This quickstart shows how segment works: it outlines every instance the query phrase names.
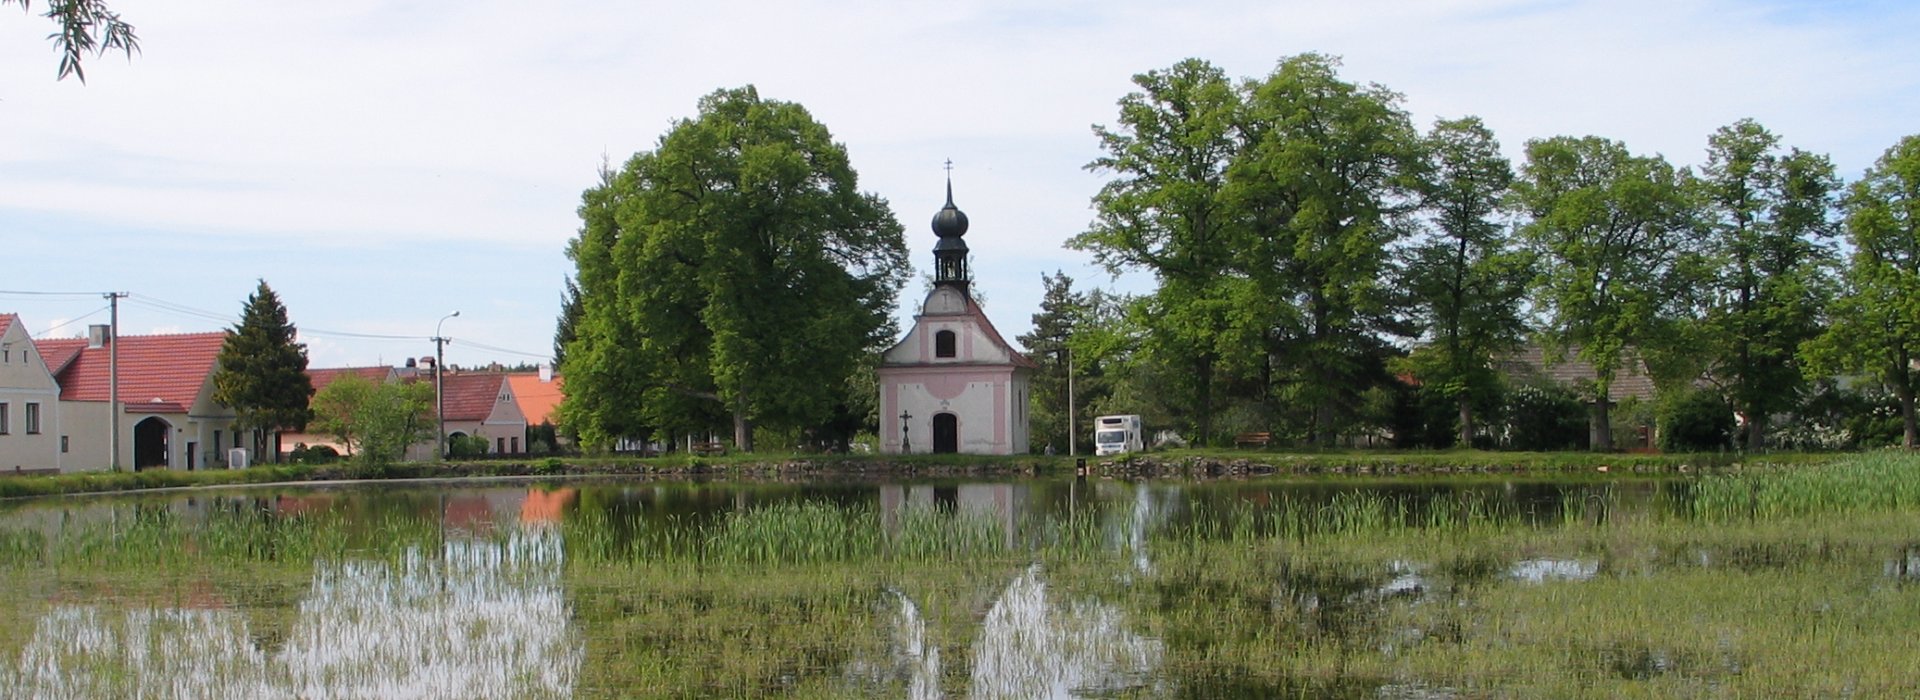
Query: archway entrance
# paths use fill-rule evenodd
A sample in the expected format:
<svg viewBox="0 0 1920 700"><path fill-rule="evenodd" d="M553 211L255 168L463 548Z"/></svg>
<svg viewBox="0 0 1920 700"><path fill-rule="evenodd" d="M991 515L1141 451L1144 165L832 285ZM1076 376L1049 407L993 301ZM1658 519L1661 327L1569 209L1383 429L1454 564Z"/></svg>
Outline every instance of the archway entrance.
<svg viewBox="0 0 1920 700"><path fill-rule="evenodd" d="M172 429L169 423L158 417L150 417L135 424L133 432L133 462L136 471L152 468L166 468L170 466L170 457L169 441Z"/></svg>
<svg viewBox="0 0 1920 700"><path fill-rule="evenodd" d="M946 453L957 453L959 441L957 415L950 413L939 413L934 416L932 422L932 451L937 454Z"/></svg>

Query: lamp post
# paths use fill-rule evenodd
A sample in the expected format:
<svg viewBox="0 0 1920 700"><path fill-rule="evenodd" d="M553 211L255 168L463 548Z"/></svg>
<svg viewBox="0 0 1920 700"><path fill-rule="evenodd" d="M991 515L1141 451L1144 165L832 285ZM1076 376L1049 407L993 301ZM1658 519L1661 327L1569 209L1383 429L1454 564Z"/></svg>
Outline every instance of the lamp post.
<svg viewBox="0 0 1920 700"><path fill-rule="evenodd" d="M904 410L900 416L902 423L902 454L910 454L909 429L910 425L909 422L912 417L907 411Z"/></svg>
<svg viewBox="0 0 1920 700"><path fill-rule="evenodd" d="M436 413L438 429L438 440L436 449L440 459L444 460L448 455L446 440L444 409L444 392L442 378L444 359L444 346L448 339L442 335L441 330L445 321L459 316L460 312L456 310L440 319L436 326L435 334L432 339L436 346L436 353L434 369L434 375L436 398Z"/></svg>

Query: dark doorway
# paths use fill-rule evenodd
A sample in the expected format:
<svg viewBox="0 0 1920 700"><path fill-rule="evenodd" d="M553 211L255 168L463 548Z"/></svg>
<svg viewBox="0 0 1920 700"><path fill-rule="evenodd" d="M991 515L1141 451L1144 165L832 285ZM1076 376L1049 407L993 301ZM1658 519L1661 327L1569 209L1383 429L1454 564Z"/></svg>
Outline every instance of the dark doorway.
<svg viewBox="0 0 1920 700"><path fill-rule="evenodd" d="M957 453L959 441L957 415L950 413L940 413L933 416L932 427L932 451L937 454L948 453Z"/></svg>
<svg viewBox="0 0 1920 700"><path fill-rule="evenodd" d="M135 469L140 470L151 468L167 468L169 464L169 440L172 426L159 417L149 417L135 425L133 432L133 457Z"/></svg>

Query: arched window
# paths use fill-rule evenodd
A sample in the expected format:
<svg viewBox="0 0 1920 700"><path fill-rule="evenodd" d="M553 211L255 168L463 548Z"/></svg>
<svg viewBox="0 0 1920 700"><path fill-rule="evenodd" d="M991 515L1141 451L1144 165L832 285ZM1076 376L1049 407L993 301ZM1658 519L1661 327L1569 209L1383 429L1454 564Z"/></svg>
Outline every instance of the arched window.
<svg viewBox="0 0 1920 700"><path fill-rule="evenodd" d="M954 332L949 330L942 330L935 333L935 345L936 357L943 358L951 358L956 357L956 337Z"/></svg>

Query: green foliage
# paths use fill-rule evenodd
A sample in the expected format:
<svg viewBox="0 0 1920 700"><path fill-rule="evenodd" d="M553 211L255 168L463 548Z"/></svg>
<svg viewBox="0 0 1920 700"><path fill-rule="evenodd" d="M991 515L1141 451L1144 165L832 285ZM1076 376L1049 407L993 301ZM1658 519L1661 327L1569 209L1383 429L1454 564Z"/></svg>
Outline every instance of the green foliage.
<svg viewBox="0 0 1920 700"><path fill-rule="evenodd" d="M289 459L293 464L314 465L330 464L339 460L340 454L333 448L326 445L308 445L300 444L289 452Z"/></svg>
<svg viewBox="0 0 1920 700"><path fill-rule="evenodd" d="M619 172L603 171L602 182L582 195L582 229L567 251L576 264L582 311L575 340L567 347L566 422L589 446L605 446L622 437L646 437L654 431L706 432L730 415L742 449L751 450L752 425L810 427L826 422L870 351L892 338L891 308L909 269L900 227L884 200L861 191L844 147L799 104L765 100L751 87L716 92L700 100L699 116L676 123L653 150L635 154Z"/></svg>
<svg viewBox="0 0 1920 700"><path fill-rule="evenodd" d="M1699 326L1685 352L1703 358L1706 370L1728 382L1737 409L1749 417L1748 449L1762 448L1768 416L1792 409L1805 386L1799 354L1800 346L1821 332L1819 316L1832 292L1829 271L1835 260L1831 246L1823 241L1837 230L1833 214L1839 182L1827 158L1795 150L1782 152L1778 138L1754 121L1744 120L1718 130L1709 140L1708 159L1694 183L1705 244L1691 290L1701 307Z"/></svg>
<svg viewBox="0 0 1920 700"><path fill-rule="evenodd" d="M1498 219L1514 175L1491 132L1476 118L1438 121L1427 137L1427 172L1420 195L1431 222L1424 240L1409 251L1403 275L1414 321L1421 326L1425 341L1401 364L1429 392L1451 400L1457 410L1457 444L1469 445L1474 434L1474 405L1495 399L1500 381L1494 368L1493 355L1517 346L1525 329L1519 308L1532 272L1530 258L1514 248Z"/></svg>
<svg viewBox="0 0 1920 700"><path fill-rule="evenodd" d="M57 30L50 36L61 55L56 79L72 76L84 83L85 78L82 61L88 52L100 57L110 50L120 50L129 57L140 48L133 26L127 23L102 0L48 0L48 9L43 15L57 24ZM25 11L31 11L31 0L0 0L0 6L17 3Z"/></svg>
<svg viewBox="0 0 1920 700"><path fill-rule="evenodd" d="M1568 389L1555 385L1526 384L1514 388L1508 393L1504 411L1506 418L1506 445L1512 449L1530 451L1572 450L1587 449L1590 436L1588 425L1588 410L1578 396Z"/></svg>
<svg viewBox="0 0 1920 700"><path fill-rule="evenodd" d="M238 325L230 331L222 345L213 379L213 400L234 408L237 432L257 431L253 454L273 454L267 447L269 434L279 431L304 429L310 416L309 405L314 389L306 371L308 360L304 344L295 342L297 331L288 319L286 309L265 281L261 279L255 293L249 296Z"/></svg>
<svg viewBox="0 0 1920 700"><path fill-rule="evenodd" d="M1732 447L1737 424L1732 407L1718 392L1705 389L1692 389L1662 400L1659 409L1659 448L1671 452L1708 452L1728 450Z"/></svg>
<svg viewBox="0 0 1920 700"><path fill-rule="evenodd" d="M578 336L578 327L584 312L578 286L572 278L567 278L562 299L562 310L556 321L556 328L553 346L553 371L558 372L563 371L567 347L575 341Z"/></svg>
<svg viewBox="0 0 1920 700"><path fill-rule="evenodd" d="M1850 187L1843 202L1847 234L1854 251L1844 275L1844 289L1829 315L1827 332L1809 344L1804 355L1813 368L1824 374L1863 372L1872 374L1898 397L1903 426L1903 444L1909 448L1920 447L1920 418L1916 418L1915 395L1920 389L1920 373L1912 369L1920 343L1920 135L1906 137L1885 152L1865 176Z"/></svg>
<svg viewBox="0 0 1920 700"><path fill-rule="evenodd" d="M1604 396L1633 347L1655 344L1662 324L1674 317L1678 289L1686 283L1679 266L1681 249L1687 240L1689 207L1677 172L1660 156L1633 156L1622 143L1594 137L1562 137L1529 141L1521 178L1515 183L1516 203L1532 218L1520 231L1539 257L1532 301L1546 321L1539 335L1551 352L1573 352L1596 369L1595 395ZM1596 414L1600 435L1609 442L1611 426L1603 403ZM1597 444L1594 449L1609 451L1611 444Z"/></svg>
<svg viewBox="0 0 1920 700"><path fill-rule="evenodd" d="M484 437L473 435L458 435L449 437L447 447L447 453L450 458L457 459L468 459L486 457L490 448L490 442Z"/></svg>
<svg viewBox="0 0 1920 700"><path fill-rule="evenodd" d="M313 396L314 429L339 439L360 465L376 467L383 466L403 457L410 446L435 440L434 390L428 382L390 382L376 383L357 375L343 374Z"/></svg>

